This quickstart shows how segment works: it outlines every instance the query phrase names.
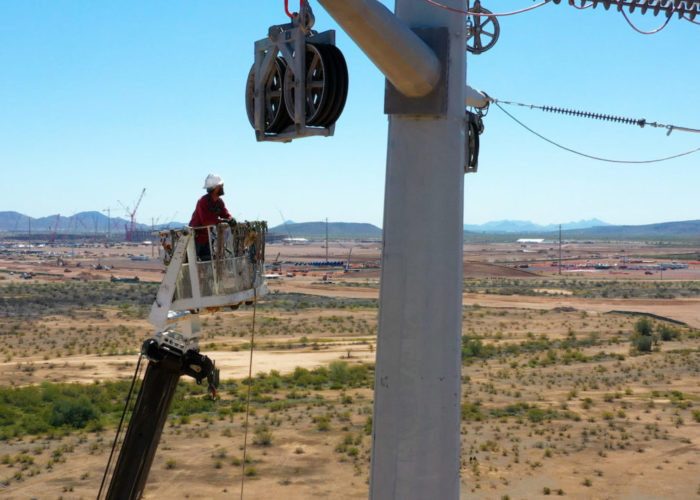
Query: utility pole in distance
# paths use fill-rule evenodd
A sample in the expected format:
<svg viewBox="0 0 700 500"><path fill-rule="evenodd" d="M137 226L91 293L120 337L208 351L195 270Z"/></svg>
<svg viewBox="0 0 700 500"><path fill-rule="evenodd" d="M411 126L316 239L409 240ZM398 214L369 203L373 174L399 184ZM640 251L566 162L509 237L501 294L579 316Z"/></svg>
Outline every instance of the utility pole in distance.
<svg viewBox="0 0 700 500"><path fill-rule="evenodd" d="M427 498L454 500L459 499L461 361L463 204L464 200L466 67L465 16L413 0L396 0L396 15L375 0L318 0L387 77L385 111L389 117L379 321L374 406L370 498L377 500L423 500ZM443 0L444 5L465 11L465 0Z"/></svg>
<svg viewBox="0 0 700 500"><path fill-rule="evenodd" d="M562 241L561 224L559 224L559 263L558 270L559 275L561 275L562 263Z"/></svg>

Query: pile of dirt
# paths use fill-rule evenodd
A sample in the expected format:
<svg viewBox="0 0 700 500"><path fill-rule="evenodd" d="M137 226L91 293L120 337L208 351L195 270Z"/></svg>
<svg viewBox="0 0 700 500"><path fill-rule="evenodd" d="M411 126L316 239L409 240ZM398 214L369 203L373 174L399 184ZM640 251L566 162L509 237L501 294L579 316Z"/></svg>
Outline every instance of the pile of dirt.
<svg viewBox="0 0 700 500"><path fill-rule="evenodd" d="M539 276L535 273L520 269L510 267L480 262L466 261L463 266L463 272L464 278L489 278L514 277L518 278Z"/></svg>

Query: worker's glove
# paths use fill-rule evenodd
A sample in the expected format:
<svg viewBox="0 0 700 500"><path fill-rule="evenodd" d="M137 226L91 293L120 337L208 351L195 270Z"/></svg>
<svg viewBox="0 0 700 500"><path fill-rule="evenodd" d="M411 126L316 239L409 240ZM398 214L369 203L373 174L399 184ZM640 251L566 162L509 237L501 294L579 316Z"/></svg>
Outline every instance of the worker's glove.
<svg viewBox="0 0 700 500"><path fill-rule="evenodd" d="M223 221L227 223L228 223L230 227L235 227L237 224L237 220L236 222L235 218L230 218Z"/></svg>

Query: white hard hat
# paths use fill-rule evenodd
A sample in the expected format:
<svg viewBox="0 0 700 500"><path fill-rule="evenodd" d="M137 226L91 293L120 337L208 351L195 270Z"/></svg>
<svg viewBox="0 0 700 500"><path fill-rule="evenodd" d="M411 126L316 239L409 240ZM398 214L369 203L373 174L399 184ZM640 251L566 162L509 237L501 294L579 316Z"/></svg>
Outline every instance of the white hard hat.
<svg viewBox="0 0 700 500"><path fill-rule="evenodd" d="M210 174L206 177L205 182L204 189L208 189L213 188L220 185L223 185L224 183L222 179L219 175L215 174Z"/></svg>

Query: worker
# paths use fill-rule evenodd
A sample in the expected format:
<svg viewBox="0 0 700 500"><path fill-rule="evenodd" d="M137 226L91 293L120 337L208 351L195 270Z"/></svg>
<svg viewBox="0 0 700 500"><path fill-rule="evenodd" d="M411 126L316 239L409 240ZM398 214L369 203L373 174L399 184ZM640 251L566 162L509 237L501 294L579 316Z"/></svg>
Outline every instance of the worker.
<svg viewBox="0 0 700 500"><path fill-rule="evenodd" d="M228 211L221 197L224 195L224 183L221 177L215 174L209 174L205 180L204 188L208 192L198 200L196 207L189 224L190 227L198 227L214 225L222 222L226 222L230 223L235 222ZM210 249L208 229L200 229L196 231L195 240L196 253L199 260L204 261L211 260L211 253Z"/></svg>

